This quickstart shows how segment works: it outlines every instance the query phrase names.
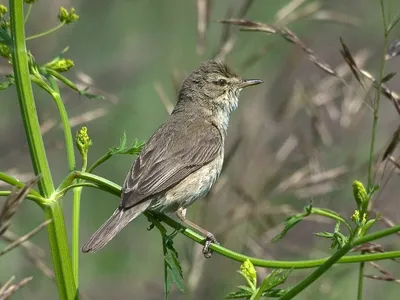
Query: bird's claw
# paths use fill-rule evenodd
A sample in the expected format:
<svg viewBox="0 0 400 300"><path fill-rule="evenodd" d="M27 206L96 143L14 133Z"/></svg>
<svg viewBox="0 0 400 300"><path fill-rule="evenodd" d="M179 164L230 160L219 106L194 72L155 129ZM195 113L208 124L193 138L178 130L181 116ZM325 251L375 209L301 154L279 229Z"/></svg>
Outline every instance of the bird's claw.
<svg viewBox="0 0 400 300"><path fill-rule="evenodd" d="M208 233L206 237L205 243L202 251L205 258L211 258L212 254L212 250L210 249L210 245L213 243L219 245L219 243L216 239L214 235L212 233Z"/></svg>

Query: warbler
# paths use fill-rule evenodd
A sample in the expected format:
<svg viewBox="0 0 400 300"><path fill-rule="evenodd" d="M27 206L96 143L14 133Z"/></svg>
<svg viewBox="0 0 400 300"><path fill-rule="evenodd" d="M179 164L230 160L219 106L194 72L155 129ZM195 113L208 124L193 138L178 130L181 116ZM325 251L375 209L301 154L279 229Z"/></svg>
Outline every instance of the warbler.
<svg viewBox="0 0 400 300"><path fill-rule="evenodd" d="M223 165L224 155L224 145L231 114L238 106L240 92L243 88L263 83L257 79L246 80L241 78L222 62L210 60L204 62L188 76L182 85L177 103L167 121L158 128L145 145L139 156L134 161L122 187L120 205L106 222L99 228L82 248L82 252L95 252L101 249L121 231L130 222L146 210L157 213L176 213L177 217L185 224L206 235L207 241L206 246L203 251L206 257L211 256L208 247L210 242L217 242L212 234L186 219L186 210L194 201L205 196L215 183L220 174Z"/></svg>

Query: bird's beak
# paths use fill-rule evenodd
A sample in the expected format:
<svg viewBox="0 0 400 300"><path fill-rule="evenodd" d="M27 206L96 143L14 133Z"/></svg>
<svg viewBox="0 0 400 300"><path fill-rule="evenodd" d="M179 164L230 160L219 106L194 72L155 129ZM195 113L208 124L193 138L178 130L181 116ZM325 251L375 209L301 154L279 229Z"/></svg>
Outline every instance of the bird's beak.
<svg viewBox="0 0 400 300"><path fill-rule="evenodd" d="M248 87L250 86L257 85L261 83L263 83L263 81L258 79L246 79L248 80L244 80L240 83L239 87L242 88Z"/></svg>

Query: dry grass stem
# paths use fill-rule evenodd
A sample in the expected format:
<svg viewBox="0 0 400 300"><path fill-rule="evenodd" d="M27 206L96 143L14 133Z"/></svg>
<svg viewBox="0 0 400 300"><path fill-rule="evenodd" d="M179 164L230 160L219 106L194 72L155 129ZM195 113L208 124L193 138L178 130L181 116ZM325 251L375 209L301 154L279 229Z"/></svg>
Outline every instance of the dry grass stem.
<svg viewBox="0 0 400 300"><path fill-rule="evenodd" d="M73 117L71 117L69 121L71 127L75 127L92 121L102 117L106 115L107 113L106 109L104 108L98 108L84 113L80 115Z"/></svg>
<svg viewBox="0 0 400 300"><path fill-rule="evenodd" d="M174 108L174 106L168 97L167 94L163 88L161 84L162 83L156 82L154 85L154 87L158 95L160 100L164 106L168 114L171 114Z"/></svg>
<svg viewBox="0 0 400 300"><path fill-rule="evenodd" d="M207 27L209 22L210 6L210 0L198 0L196 1L197 9L197 16L198 20L197 25L197 53L200 55L204 54L205 46L205 35Z"/></svg>
<svg viewBox="0 0 400 300"><path fill-rule="evenodd" d="M5 248L1 251L0 252L0 256L1 256L7 253L20 245L29 239L40 231L45 227L52 221L50 220L46 220L46 221L42 223L34 229L28 233L21 237L17 240L11 243Z"/></svg>
<svg viewBox="0 0 400 300"><path fill-rule="evenodd" d="M25 278L19 282L8 287L3 291L5 292L0 293L0 300L5 300L9 298L11 296L17 291L24 286L34 278L32 277L27 277Z"/></svg>
<svg viewBox="0 0 400 300"><path fill-rule="evenodd" d="M0 236L8 229L11 224L11 219L17 211L20 205L27 195L32 187L36 184L40 177L39 175L28 182L26 184L24 187L16 191L13 191L7 199L0 213Z"/></svg>

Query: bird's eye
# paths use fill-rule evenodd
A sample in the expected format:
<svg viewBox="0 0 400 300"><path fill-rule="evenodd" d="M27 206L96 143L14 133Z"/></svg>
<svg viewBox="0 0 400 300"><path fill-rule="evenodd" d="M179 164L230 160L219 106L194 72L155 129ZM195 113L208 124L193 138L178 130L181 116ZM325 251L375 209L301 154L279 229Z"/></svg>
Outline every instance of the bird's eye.
<svg viewBox="0 0 400 300"><path fill-rule="evenodd" d="M216 85L223 86L227 84L227 81L224 79L220 79L214 82Z"/></svg>

